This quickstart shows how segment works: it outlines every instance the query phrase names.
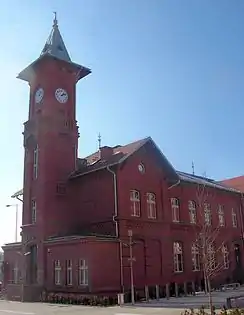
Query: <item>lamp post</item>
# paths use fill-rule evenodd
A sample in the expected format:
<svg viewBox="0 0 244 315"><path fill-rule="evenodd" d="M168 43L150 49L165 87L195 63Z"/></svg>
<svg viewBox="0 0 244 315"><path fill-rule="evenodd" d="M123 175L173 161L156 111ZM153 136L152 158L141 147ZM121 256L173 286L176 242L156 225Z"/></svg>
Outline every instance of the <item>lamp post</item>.
<svg viewBox="0 0 244 315"><path fill-rule="evenodd" d="M15 207L15 242L17 242L18 228L18 204L9 204L5 206L8 207Z"/></svg>
<svg viewBox="0 0 244 315"><path fill-rule="evenodd" d="M132 230L128 230L129 242L129 253L130 271L131 289L131 302L133 306L135 303L134 286L134 276L133 265L133 261L135 260L133 256L133 242L132 238L133 236L133 232Z"/></svg>

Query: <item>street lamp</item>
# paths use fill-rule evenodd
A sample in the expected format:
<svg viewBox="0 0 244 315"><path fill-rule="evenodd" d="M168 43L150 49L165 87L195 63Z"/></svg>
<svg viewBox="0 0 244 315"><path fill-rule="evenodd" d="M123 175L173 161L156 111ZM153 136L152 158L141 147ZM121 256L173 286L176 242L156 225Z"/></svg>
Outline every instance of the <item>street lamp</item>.
<svg viewBox="0 0 244 315"><path fill-rule="evenodd" d="M18 228L18 204L9 204L5 206L8 207L15 207L15 242L17 242Z"/></svg>

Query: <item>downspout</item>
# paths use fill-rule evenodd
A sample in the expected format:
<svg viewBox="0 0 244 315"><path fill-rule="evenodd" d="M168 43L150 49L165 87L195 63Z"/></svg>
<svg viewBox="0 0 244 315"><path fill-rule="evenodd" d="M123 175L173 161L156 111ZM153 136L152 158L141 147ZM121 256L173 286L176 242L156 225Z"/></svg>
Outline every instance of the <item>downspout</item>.
<svg viewBox="0 0 244 315"><path fill-rule="evenodd" d="M169 190L173 188L174 187L178 186L180 183L180 179L178 179L178 181L174 184L167 188L169 189Z"/></svg>
<svg viewBox="0 0 244 315"><path fill-rule="evenodd" d="M241 227L241 234L242 246L244 250L244 233L243 218L244 220L243 213L243 202L244 204L243 199L243 193L241 193L241 202L239 211L240 211Z"/></svg>
<svg viewBox="0 0 244 315"><path fill-rule="evenodd" d="M119 240L119 247L120 265L120 279L122 291L124 294L124 285L123 268L123 264L122 247L123 245L121 240L119 238L118 221L117 222L118 212L118 202L117 183L117 179L116 172L112 170L111 169L108 165L107 167L107 169L113 176L114 195L114 209L113 222L115 223L116 235L116 236Z"/></svg>

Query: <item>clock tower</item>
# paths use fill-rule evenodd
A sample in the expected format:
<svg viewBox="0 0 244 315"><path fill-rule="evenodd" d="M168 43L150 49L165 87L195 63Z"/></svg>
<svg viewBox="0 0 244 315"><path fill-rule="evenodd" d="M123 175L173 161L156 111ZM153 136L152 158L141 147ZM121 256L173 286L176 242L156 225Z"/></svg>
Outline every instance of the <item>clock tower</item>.
<svg viewBox="0 0 244 315"><path fill-rule="evenodd" d="M76 119L76 85L79 80L87 76L91 71L87 68L73 62L70 57L59 30L57 19L55 14L52 30L39 57L27 67L19 73L18 78L28 82L30 89L28 121L24 125L24 147L25 151L24 164L23 216L22 223L22 242L25 253L30 253L30 257L26 258L26 270L31 270L25 275L27 283L43 283L45 278L44 269L44 252L43 242L48 238L60 235L68 231L70 212L67 195L69 175L76 170L77 151L79 134Z"/></svg>

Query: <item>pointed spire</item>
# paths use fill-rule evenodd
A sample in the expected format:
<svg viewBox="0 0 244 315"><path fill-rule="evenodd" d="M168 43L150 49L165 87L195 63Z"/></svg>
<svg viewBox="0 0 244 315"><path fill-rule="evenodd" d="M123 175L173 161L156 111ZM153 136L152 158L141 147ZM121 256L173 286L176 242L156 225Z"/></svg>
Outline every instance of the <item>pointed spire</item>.
<svg viewBox="0 0 244 315"><path fill-rule="evenodd" d="M57 13L55 11L54 14L53 27L44 47L41 53L41 56L47 54L51 55L59 59L71 62L71 59L66 48L63 40L58 27Z"/></svg>

